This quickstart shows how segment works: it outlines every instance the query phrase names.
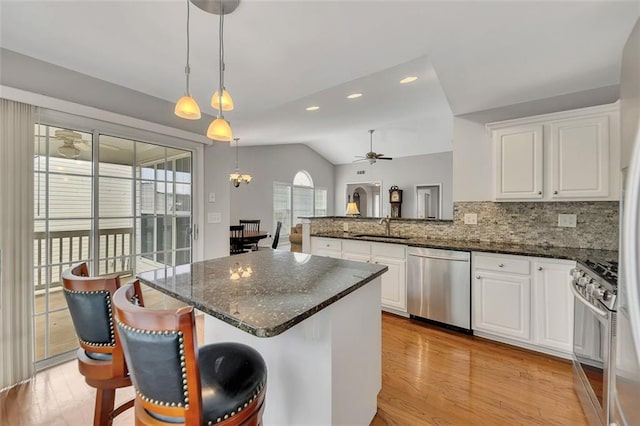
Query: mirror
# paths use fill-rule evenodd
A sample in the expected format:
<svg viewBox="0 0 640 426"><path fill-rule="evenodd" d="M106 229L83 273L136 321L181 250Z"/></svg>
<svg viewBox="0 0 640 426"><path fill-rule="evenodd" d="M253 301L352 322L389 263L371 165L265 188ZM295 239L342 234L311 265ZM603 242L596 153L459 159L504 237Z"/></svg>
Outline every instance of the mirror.
<svg viewBox="0 0 640 426"><path fill-rule="evenodd" d="M355 203L360 213L359 217L378 217L383 216L382 211L382 197L381 195L382 181L373 181L371 182L362 182L348 183L346 186L344 209L342 214L346 214L346 209L347 203L351 202Z"/></svg>

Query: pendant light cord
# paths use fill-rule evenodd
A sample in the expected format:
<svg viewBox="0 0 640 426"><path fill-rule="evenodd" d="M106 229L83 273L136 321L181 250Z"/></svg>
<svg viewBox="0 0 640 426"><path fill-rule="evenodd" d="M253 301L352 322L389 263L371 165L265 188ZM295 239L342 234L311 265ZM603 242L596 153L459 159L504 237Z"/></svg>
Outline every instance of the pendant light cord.
<svg viewBox="0 0 640 426"><path fill-rule="evenodd" d="M239 171L238 162L238 144L239 138L234 138L234 139L236 143L236 152L235 167L237 173Z"/></svg>
<svg viewBox="0 0 640 426"><path fill-rule="evenodd" d="M219 89L218 93L220 110L219 108L219 117L222 117L222 97L223 89L224 57L223 30L224 15L223 4L223 0L220 0L220 14L219 37Z"/></svg>
<svg viewBox="0 0 640 426"><path fill-rule="evenodd" d="M186 36L187 43L186 66L185 65L186 83L186 95L190 97L190 64L189 66L190 60L190 4L190 0L186 0L187 6L187 38Z"/></svg>

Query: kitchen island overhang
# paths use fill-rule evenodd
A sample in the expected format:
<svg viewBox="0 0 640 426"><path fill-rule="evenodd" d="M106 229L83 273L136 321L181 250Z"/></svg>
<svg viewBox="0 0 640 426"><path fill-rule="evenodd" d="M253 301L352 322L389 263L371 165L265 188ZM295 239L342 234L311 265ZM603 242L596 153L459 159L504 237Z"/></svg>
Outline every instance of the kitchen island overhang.
<svg viewBox="0 0 640 426"><path fill-rule="evenodd" d="M381 275L388 270L385 266L275 250L262 250L256 252L145 272L138 275L142 282L205 312L205 343L232 341L248 344L260 352L268 366L267 397L264 418L265 424L368 424L376 413L377 395L381 387L381 320L380 297Z"/></svg>

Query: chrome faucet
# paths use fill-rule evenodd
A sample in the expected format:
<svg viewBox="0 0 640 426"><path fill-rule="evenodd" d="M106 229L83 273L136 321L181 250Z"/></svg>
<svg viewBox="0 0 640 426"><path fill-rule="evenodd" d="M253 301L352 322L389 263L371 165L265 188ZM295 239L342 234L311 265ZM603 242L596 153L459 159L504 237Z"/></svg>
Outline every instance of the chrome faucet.
<svg viewBox="0 0 640 426"><path fill-rule="evenodd" d="M390 219L387 215L387 217L382 218L379 220L379 224L381 224L385 223L386 227L386 236L390 236Z"/></svg>

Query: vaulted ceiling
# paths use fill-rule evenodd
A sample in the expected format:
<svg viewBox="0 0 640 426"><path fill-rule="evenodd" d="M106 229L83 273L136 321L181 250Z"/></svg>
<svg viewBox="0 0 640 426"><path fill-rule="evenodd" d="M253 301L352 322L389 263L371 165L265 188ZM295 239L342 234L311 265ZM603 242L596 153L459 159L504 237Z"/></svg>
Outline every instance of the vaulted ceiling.
<svg viewBox="0 0 640 426"><path fill-rule="evenodd" d="M639 1L548 1L468 1L290 1L242 0L237 10L225 18L225 82L237 107L226 115L242 145L305 143L335 164L346 163L368 151L368 129L374 128L374 150L395 157L451 150L452 116L617 84L622 47L640 13ZM15 1L1 0L1 47L174 103L184 92L186 1ZM217 83L218 17L191 6L191 91L206 115L216 115L208 103ZM399 80L411 74L419 77L415 83L400 85ZM348 101L347 94L361 92L364 96ZM320 105L319 111L305 111L308 105ZM202 129L207 129L208 118L202 118Z"/></svg>

